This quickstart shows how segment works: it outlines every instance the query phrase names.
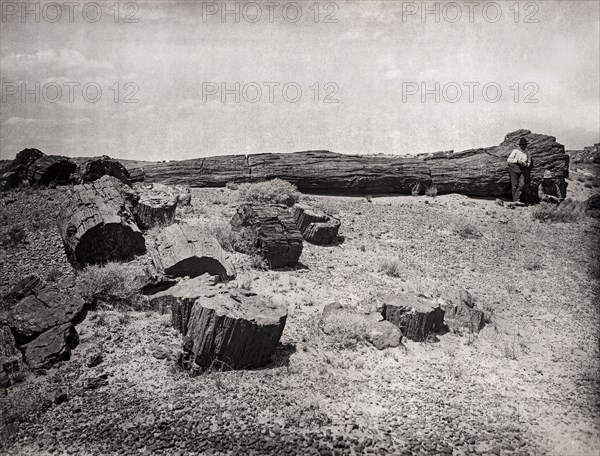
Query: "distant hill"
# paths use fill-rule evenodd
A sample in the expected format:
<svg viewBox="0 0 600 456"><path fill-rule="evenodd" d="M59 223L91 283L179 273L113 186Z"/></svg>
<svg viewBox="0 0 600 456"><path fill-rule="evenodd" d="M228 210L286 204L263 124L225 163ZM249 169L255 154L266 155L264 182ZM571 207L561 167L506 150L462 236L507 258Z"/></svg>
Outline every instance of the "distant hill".
<svg viewBox="0 0 600 456"><path fill-rule="evenodd" d="M594 146L586 147L582 150L570 150L566 151L570 158L572 163L600 163L600 143L596 143Z"/></svg>

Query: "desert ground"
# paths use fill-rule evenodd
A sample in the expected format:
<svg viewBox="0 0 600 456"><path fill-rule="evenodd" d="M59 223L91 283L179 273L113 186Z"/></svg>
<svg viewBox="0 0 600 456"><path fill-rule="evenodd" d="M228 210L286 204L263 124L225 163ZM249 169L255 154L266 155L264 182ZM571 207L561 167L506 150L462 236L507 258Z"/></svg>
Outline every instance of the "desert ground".
<svg viewBox="0 0 600 456"><path fill-rule="evenodd" d="M329 248L306 243L297 268L263 271L245 254L228 252L237 272L233 286L263 294L288 307L288 316L281 342L269 366L260 369L233 371L216 368L193 376L179 368L176 362L182 336L170 326L170 316L151 309L126 309L108 304L91 312L77 328L81 340L69 361L61 362L42 375L29 374L0 397L2 431L0 453L8 455L76 454L85 455L141 454L147 455L270 454L534 455L579 456L596 454L600 446L600 318L598 293L600 221L584 216L567 223L547 223L535 219L536 206L511 209L490 199L476 199L454 194L437 196L393 196L365 197L302 195L300 200L340 218L343 241ZM364 312L373 311L380 294L404 290L433 296L443 285L457 285L470 291L486 316L486 326L478 334L449 332L427 342L404 341L400 347L378 350L364 340L356 321L341 322L337 332L325 334L318 329L322 309L331 302ZM17 246L1 246L2 293L24 275L35 273L67 290L76 283L76 272L67 261L54 219L66 195L65 187L42 189L23 189L2 195L0 203L3 228L18 220L27 234ZM238 191L228 188L192 189L192 206L177 210L177 220L217 230L230 219L239 203ZM579 201L589 197L592 191L574 170L569 181L569 197ZM86 381L100 378L99 388L85 388ZM382 267L383 259L395 261L395 270ZM100 352L99 364L88 361Z"/></svg>

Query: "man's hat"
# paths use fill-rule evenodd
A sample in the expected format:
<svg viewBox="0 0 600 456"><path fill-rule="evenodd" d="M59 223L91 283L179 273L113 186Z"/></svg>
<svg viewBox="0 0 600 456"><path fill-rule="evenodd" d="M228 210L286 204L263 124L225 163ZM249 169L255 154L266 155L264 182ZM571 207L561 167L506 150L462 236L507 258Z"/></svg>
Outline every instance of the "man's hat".
<svg viewBox="0 0 600 456"><path fill-rule="evenodd" d="M527 138L522 137L519 141L519 145L527 145L528 143L526 139Z"/></svg>
<svg viewBox="0 0 600 456"><path fill-rule="evenodd" d="M553 177L551 172L550 170L546 170L544 173L543 178L546 179L551 179Z"/></svg>

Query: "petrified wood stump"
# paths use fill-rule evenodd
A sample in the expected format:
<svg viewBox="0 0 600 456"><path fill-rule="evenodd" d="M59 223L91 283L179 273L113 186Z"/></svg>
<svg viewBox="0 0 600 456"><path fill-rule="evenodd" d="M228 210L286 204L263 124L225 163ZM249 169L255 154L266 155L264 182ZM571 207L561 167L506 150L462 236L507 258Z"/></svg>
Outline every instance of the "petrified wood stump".
<svg viewBox="0 0 600 456"><path fill-rule="evenodd" d="M227 293L227 288L222 284L217 284L213 277L205 274L195 278L183 280L166 290L156 293L149 298L149 302L152 308L162 313L166 313L170 310L172 317L172 326L185 336L187 333L188 324L192 308L195 303L199 298L214 295L218 293Z"/></svg>
<svg viewBox="0 0 600 456"><path fill-rule="evenodd" d="M235 291L228 293L217 293L212 296L200 297L192 308L188 323L187 334L184 338L184 353L183 364L189 366L192 361L202 368L212 367L239 369L260 367L267 364L279 341L286 323L287 313L285 307L274 304L270 299L250 293L241 294Z"/></svg>
<svg viewBox="0 0 600 456"><path fill-rule="evenodd" d="M455 286L451 286L442 290L441 295L443 302L441 306L444 311L444 324L448 326L452 331L459 332L466 330L471 333L477 333L484 327L485 323L484 312L475 306L475 301L472 296L466 289Z"/></svg>
<svg viewBox="0 0 600 456"><path fill-rule="evenodd" d="M204 233L200 227L183 224L175 224L164 229L158 236L155 242L155 248L152 254L157 269L163 270L166 275L177 277L196 277L202 274L218 275L223 280L230 280L235 274L226 254L220 245L217 239Z"/></svg>
<svg viewBox="0 0 600 456"><path fill-rule="evenodd" d="M325 245L333 243L337 238L340 226L340 220L326 214L325 212L313 209L308 206L300 204L296 204L292 210L293 218L298 228L301 232L305 240L311 243L321 245Z"/></svg>
<svg viewBox="0 0 600 456"><path fill-rule="evenodd" d="M303 238L287 208L277 205L257 205L245 204L240 206L230 222L234 230L250 230L256 247L261 256L266 260L271 268L291 267L297 264L303 248Z"/></svg>
<svg viewBox="0 0 600 456"><path fill-rule="evenodd" d="M63 240L68 255L71 260L82 265L129 259L145 251L145 241L132 213L132 209L138 198L133 190L112 176L105 176L90 184L79 185L74 187L74 193L66 206L60 213L57 221L59 232Z"/></svg>
<svg viewBox="0 0 600 456"><path fill-rule="evenodd" d="M150 186L139 188L140 198L134 210L136 219L140 227L146 229L155 226L173 223L175 216L175 212L177 207L179 194L172 188L162 184L154 184Z"/></svg>
<svg viewBox="0 0 600 456"><path fill-rule="evenodd" d="M389 294L382 296L383 308L382 314L384 318L400 328L404 336L414 341L425 341L430 334L442 331L444 327L444 312L438 303L426 298L406 293L399 293L397 294Z"/></svg>

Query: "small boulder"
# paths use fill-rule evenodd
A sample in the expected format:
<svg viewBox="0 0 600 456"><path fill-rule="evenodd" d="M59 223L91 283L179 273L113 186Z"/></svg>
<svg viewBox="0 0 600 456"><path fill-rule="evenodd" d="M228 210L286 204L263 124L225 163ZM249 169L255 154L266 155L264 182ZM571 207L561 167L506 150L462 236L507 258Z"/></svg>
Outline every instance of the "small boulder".
<svg viewBox="0 0 600 456"><path fill-rule="evenodd" d="M367 341L368 341L379 350L383 350L387 348L393 348L401 345L402 333L398 327L389 321L381 320L383 321L373 322L369 325L366 337Z"/></svg>
<svg viewBox="0 0 600 456"><path fill-rule="evenodd" d="M108 379L108 373L103 373L97 376L89 377L85 378L82 385L83 389L90 390L96 389L100 388L109 384Z"/></svg>
<svg viewBox="0 0 600 456"><path fill-rule="evenodd" d="M16 172L7 172L0 177L0 192L6 192L17 187L21 183L21 179L20 175Z"/></svg>
<svg viewBox="0 0 600 456"><path fill-rule="evenodd" d="M314 209L302 204L296 204L293 208L293 218L304 239L312 244L325 245L333 243L337 238L340 226L340 220L329 215L322 211Z"/></svg>
<svg viewBox="0 0 600 456"><path fill-rule="evenodd" d="M475 307L475 301L471 294L463 288L455 286L451 286L441 291L440 297L443 301L442 308L444 311L444 322L453 332L460 332L465 329L471 333L477 333L485 326L484 312Z"/></svg>
<svg viewBox="0 0 600 456"><path fill-rule="evenodd" d="M79 337L73 325L68 323L62 325L56 326L46 331L34 340L23 346L25 359L31 370L35 370L48 369L58 362L70 359L71 352L79 343Z"/></svg>
<svg viewBox="0 0 600 456"><path fill-rule="evenodd" d="M164 225L173 223L178 202L179 195L176 189L163 184L151 184L148 186L144 186L139 189L140 198L134 212L138 225L142 228L147 229L159 225Z"/></svg>
<svg viewBox="0 0 600 456"><path fill-rule="evenodd" d="M444 311L439 304L434 301L423 296L418 296L408 293L399 293L397 294L387 294L381 297L383 304L383 317L400 328L404 336L414 341L425 341L429 336L444 330Z"/></svg>

